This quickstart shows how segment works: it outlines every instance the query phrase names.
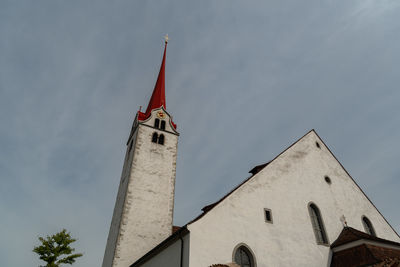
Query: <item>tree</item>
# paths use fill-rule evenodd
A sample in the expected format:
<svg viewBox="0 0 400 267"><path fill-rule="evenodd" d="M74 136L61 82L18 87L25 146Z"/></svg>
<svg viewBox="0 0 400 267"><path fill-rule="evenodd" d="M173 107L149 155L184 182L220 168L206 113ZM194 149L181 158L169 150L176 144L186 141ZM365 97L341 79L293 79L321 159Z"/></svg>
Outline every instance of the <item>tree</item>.
<svg viewBox="0 0 400 267"><path fill-rule="evenodd" d="M37 253L43 261L48 263L44 266L40 267L58 267L62 264L73 264L77 258L82 256L83 254L79 253L75 254L71 254L76 250L69 245L77 240L70 237L70 233L63 229L62 231L50 236L46 236L46 238L40 237L41 245L34 247L33 252ZM67 255L64 257L62 256Z"/></svg>

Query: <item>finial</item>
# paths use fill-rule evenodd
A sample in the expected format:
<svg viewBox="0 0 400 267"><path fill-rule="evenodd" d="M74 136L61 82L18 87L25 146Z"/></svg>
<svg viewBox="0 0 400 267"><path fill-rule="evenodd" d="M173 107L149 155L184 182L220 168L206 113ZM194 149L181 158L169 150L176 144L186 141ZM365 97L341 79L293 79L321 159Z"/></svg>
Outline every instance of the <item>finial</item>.
<svg viewBox="0 0 400 267"><path fill-rule="evenodd" d="M167 33L164 37L165 41L165 43L168 43L169 39L168 35Z"/></svg>
<svg viewBox="0 0 400 267"><path fill-rule="evenodd" d="M343 214L340 218L341 223L342 221L343 227L347 227L347 223L346 219L344 215Z"/></svg>

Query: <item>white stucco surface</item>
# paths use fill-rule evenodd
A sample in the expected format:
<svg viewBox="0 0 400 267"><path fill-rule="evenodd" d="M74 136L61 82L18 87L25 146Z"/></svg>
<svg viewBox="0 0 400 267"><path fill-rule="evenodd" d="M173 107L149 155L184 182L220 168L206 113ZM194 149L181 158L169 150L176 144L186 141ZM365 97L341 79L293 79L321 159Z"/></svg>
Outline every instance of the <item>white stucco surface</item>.
<svg viewBox="0 0 400 267"><path fill-rule="evenodd" d="M141 122L135 121L127 148L127 152L119 189L102 267L126 267L130 265L170 235L172 230L172 226L176 165L178 134L172 127L170 121L170 116L162 109L153 110L151 116L147 121ZM166 130L154 129L154 119L161 110L165 114ZM154 131L165 136L165 141L163 145L151 142Z"/></svg>
<svg viewBox="0 0 400 267"><path fill-rule="evenodd" d="M182 240L178 239L158 254L153 257L142 265L140 266L147 267L184 267L188 267L189 243L189 234L183 237L183 249L182 246ZM182 259L182 265L180 264Z"/></svg>
<svg viewBox="0 0 400 267"><path fill-rule="evenodd" d="M322 216L330 244L336 239L343 228L340 218L344 214L349 226L364 231L361 219L363 215L367 216L373 224L378 237L399 242L400 238L366 197L317 136L313 130L296 143L226 198L201 218L187 226L190 232L189 267L206 267L216 263L224 263L232 261L234 247L243 242L253 251L258 267L275 266L299 266L316 267L327 266L330 248L325 245L318 245L313 231L307 205L311 202L318 206ZM264 217L264 208L272 209L273 223L266 223ZM324 178L327 174L333 183L328 184ZM316 142L320 144L320 148L316 147Z"/></svg>

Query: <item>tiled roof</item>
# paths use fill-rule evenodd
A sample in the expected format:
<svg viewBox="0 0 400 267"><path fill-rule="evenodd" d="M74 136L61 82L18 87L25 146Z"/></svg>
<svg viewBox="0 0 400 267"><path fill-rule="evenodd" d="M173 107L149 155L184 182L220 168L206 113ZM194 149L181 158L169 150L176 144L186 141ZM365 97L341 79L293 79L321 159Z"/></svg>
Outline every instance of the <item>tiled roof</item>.
<svg viewBox="0 0 400 267"><path fill-rule="evenodd" d="M173 234L181 228L180 226L173 226L172 229L172 234Z"/></svg>
<svg viewBox="0 0 400 267"><path fill-rule="evenodd" d="M398 258L388 258L390 259L386 259L382 262L374 265L371 267L400 267L400 259Z"/></svg>
<svg viewBox="0 0 400 267"><path fill-rule="evenodd" d="M400 243L388 240L373 236L355 229L350 227L344 227L344 228L337 239L332 243L331 248L334 248L354 241L363 239L382 243L391 245L400 246Z"/></svg>
<svg viewBox="0 0 400 267"><path fill-rule="evenodd" d="M332 243L331 247L333 251L331 267L340 267L344 266L349 267L359 267L363 266L378 267L400 267L399 263L400 255L400 243L395 242L370 235L350 227L345 227L342 231L337 239ZM334 249L346 244L347 246L340 250ZM351 243L356 241L360 241L362 242Z"/></svg>
<svg viewBox="0 0 400 267"><path fill-rule="evenodd" d="M385 247L378 246L367 244L363 244L333 253L332 257L332 261L330 267L358 267L367 266L374 267L399 266L397 265L385 265L390 263L395 264L400 257L400 250L393 249Z"/></svg>

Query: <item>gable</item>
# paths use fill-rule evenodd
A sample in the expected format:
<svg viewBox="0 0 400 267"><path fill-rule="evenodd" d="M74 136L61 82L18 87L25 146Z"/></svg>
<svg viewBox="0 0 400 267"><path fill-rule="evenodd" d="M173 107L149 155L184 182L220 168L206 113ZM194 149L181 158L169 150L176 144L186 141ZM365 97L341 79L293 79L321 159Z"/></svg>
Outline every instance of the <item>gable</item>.
<svg viewBox="0 0 400 267"><path fill-rule="evenodd" d="M361 217L365 214L372 222L379 237L398 241L399 237L338 161L313 129L263 167L253 170L253 175L217 202L206 207L200 216L188 224L188 228L191 234L191 251L196 251L191 258L191 263L200 262L205 266L217 262L229 262L232 258L232 249L238 244L243 242L253 249L256 255L263 255L264 251L275 251L279 254L279 248L297 246L298 248L289 253L298 253L297 257L304 258L304 262L311 262L315 260L321 260L327 262L330 248L316 245L315 239L307 208L309 203L315 203L320 210L327 230L328 240L332 241L336 239L343 227L340 218L343 214L346 218L349 225L363 231ZM265 208L272 210L273 224L265 224L264 213ZM281 261L275 263L272 257L266 259L262 264L276 266L284 266ZM203 244L212 239L215 245L212 252ZM325 176L329 177L332 183L327 183ZM196 263L192 266L201 266Z"/></svg>
<svg viewBox="0 0 400 267"><path fill-rule="evenodd" d="M395 233L399 237L400 237L386 220L376 207L347 171L318 135L314 129L310 131L279 154L272 160L254 167L248 172L253 174L217 201L202 208L203 213L187 224L190 224L198 220L205 215L216 206L238 190L245 186L252 180L262 179L260 172L276 172L282 174L288 172L291 167L291 162L299 161L308 154L307 149L315 144L315 148L327 150L320 156L327 161L321 163L332 162L335 166L335 170L329 172L341 176L340 178L350 180L359 191L382 217ZM285 163L273 171L274 167L267 167L267 166L279 161L285 161ZM328 175L324 175L324 181L327 176L331 183L331 177ZM275 179L276 174L271 176ZM318 165L314 167L318 170ZM304 151L303 148L307 148Z"/></svg>

